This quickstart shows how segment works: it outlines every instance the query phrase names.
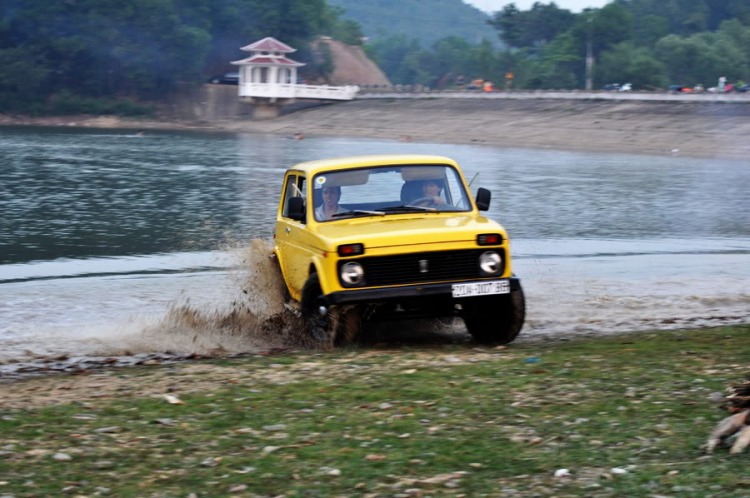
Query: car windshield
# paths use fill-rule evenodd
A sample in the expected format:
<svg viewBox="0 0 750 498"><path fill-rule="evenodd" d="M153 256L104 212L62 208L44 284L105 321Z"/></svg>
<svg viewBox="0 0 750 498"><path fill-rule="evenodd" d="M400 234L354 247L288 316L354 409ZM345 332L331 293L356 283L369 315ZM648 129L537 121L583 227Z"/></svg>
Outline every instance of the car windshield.
<svg viewBox="0 0 750 498"><path fill-rule="evenodd" d="M453 167L446 165L400 165L398 166L380 166L325 172L317 174L313 180L314 213L316 221L329 221L353 217L380 216L418 212L422 213L441 212L463 212L472 210L471 203L458 173Z"/></svg>

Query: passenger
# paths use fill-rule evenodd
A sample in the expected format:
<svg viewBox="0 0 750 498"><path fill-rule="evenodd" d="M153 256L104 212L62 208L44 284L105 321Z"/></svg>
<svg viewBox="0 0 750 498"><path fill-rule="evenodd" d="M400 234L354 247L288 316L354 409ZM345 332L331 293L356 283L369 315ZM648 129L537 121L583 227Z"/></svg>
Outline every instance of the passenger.
<svg viewBox="0 0 750 498"><path fill-rule="evenodd" d="M319 221L324 221L332 219L334 215L346 212L347 210L338 205L341 195L341 186L335 186L333 187L323 187L321 191L323 203L315 210L315 218Z"/></svg>
<svg viewBox="0 0 750 498"><path fill-rule="evenodd" d="M442 183L438 180L433 180L425 180L422 184L422 197L415 200L417 206L424 207L431 207L442 206L446 204L441 198L440 194L442 190Z"/></svg>

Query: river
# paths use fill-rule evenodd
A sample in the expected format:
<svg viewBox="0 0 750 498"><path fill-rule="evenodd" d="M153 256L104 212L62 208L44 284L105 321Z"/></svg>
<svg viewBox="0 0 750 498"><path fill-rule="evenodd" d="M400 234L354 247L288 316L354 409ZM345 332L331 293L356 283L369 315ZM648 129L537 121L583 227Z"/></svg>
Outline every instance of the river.
<svg viewBox="0 0 750 498"><path fill-rule="evenodd" d="M157 132L136 135L132 131L0 127L0 362L22 360L42 355L108 355L166 350L188 352L220 346L238 352L261 344L260 338L207 330L205 325L232 307L249 285L261 294L266 283L252 272L259 256L249 241L271 237L283 170L297 162L328 157L376 153L425 153L449 156L460 162L469 180L494 192L489 216L505 225L511 237L515 271L522 279L527 293L528 323L519 340L558 334L594 334L750 322L750 162L535 150L326 137L297 140L271 135ZM174 321L174 309L188 306L205 318L200 338Z"/></svg>

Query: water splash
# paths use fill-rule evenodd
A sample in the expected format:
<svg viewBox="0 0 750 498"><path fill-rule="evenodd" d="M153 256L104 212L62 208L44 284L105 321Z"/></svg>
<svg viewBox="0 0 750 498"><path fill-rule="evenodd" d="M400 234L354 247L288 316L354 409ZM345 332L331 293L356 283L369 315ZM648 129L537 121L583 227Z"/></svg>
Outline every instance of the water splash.
<svg viewBox="0 0 750 498"><path fill-rule="evenodd" d="M297 347L305 344L301 321L297 315L285 306L283 281L277 264L272 258L272 247L269 241L254 238L249 245L229 247L226 251L237 264L227 275L230 283L227 290L235 295L224 296L227 304L192 304L188 297L182 302L172 303L164 315L135 333L125 334L113 341L108 341L94 353L100 355L125 355L147 352L165 352L201 354L235 353L283 347Z"/></svg>
<svg viewBox="0 0 750 498"><path fill-rule="evenodd" d="M232 354L276 348L309 347L300 318L285 306L283 280L272 258L272 241L258 239L243 243L231 242L218 251L158 254L145 256L84 260L64 260L5 268L13 281L0 286L0 363L58 356L119 356L169 352L177 354ZM678 254L663 252L673 246L665 243L649 249L643 242L613 242L577 252L559 241L554 241L558 255L548 246L516 240L514 269L522 278L528 303L527 322L519 341L542 339L547 336L598 335L648 329L670 329L747 323L750 318L750 291L746 277L747 247L734 240L725 243L725 249L709 247L685 255L682 243ZM470 340L460 318L450 324L419 321L366 324L359 343L456 343ZM631 250L631 245L648 250L646 255ZM712 273L704 273L706 262L711 261Z"/></svg>

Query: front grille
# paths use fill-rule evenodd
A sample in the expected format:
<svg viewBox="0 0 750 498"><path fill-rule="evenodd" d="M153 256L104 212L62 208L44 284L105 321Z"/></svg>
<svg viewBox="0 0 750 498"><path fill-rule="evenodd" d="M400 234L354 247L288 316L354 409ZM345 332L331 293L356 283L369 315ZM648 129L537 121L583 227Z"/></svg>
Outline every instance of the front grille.
<svg viewBox="0 0 750 498"><path fill-rule="evenodd" d="M390 256L356 258L363 266L367 286L381 286L405 284L424 283L451 280L464 280L482 277L478 263L480 255L489 249L424 252ZM505 254L501 248L492 248L500 253L503 258L503 266L505 263Z"/></svg>

